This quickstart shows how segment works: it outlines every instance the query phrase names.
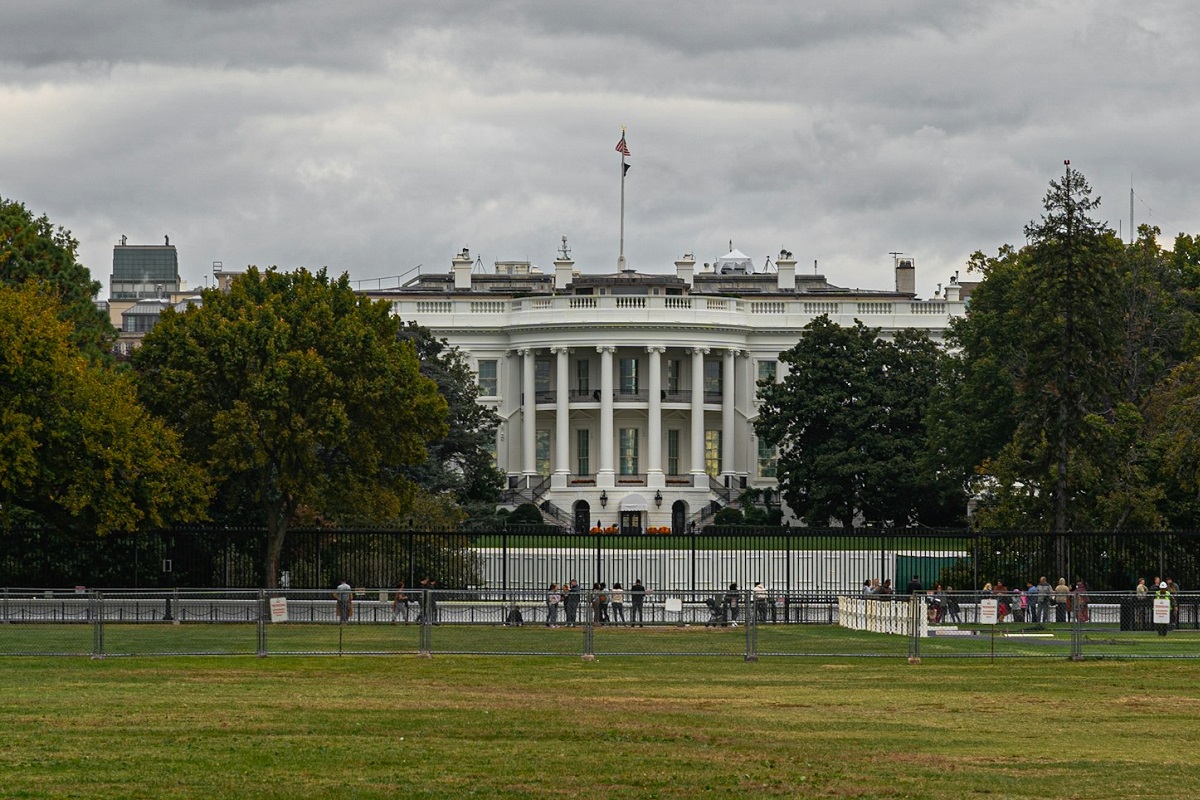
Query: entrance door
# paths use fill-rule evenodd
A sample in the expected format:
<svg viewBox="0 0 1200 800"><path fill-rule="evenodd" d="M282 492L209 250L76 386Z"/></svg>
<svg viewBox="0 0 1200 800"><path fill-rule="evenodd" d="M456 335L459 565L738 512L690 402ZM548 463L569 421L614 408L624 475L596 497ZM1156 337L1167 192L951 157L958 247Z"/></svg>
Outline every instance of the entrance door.
<svg viewBox="0 0 1200 800"><path fill-rule="evenodd" d="M620 511L620 529L623 534L640 534L643 532L642 527L642 512L638 511Z"/></svg>
<svg viewBox="0 0 1200 800"><path fill-rule="evenodd" d="M673 534L678 535L685 533L687 509L685 502L681 500L676 500L672 506L671 528Z"/></svg>
<svg viewBox="0 0 1200 800"><path fill-rule="evenodd" d="M591 529L590 506L587 501L581 500L576 503L574 510L574 531L578 534L585 534Z"/></svg>

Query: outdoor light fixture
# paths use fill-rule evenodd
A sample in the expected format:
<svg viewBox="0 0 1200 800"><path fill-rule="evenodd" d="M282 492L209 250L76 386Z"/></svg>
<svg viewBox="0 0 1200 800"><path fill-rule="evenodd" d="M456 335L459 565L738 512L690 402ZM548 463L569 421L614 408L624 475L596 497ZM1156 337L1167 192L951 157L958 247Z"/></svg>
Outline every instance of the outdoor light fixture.
<svg viewBox="0 0 1200 800"><path fill-rule="evenodd" d="M600 497L600 503L603 508L607 506L608 498L606 491L602 490Z"/></svg>
<svg viewBox="0 0 1200 800"><path fill-rule="evenodd" d="M656 491L654 499L657 507L661 508L662 503L663 501L663 497L660 491Z"/></svg>

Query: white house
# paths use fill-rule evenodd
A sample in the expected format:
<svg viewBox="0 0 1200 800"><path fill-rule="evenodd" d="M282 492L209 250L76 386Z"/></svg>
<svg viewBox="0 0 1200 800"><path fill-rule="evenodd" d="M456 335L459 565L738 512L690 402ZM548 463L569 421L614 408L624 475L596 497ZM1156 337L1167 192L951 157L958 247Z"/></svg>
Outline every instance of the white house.
<svg viewBox="0 0 1200 800"><path fill-rule="evenodd" d="M465 353L478 377L482 402L493 407L502 421L496 440L497 466L508 475L511 503L534 502L563 524L586 530L598 524L634 531L666 527L677 533L708 518L716 508L735 501L744 488L776 488L774 450L759 443L751 426L757 414L756 382L783 378L778 354L797 343L803 327L821 314L844 326L858 319L887 336L902 328L921 328L939 340L952 317L965 313L959 287L952 281L943 298L917 300L912 259L895 260L896 288L890 291L851 290L830 285L821 274L798 274L791 252L781 251L772 271L755 271L749 258L736 250L699 269L691 254L675 262L673 273L583 274L576 270L565 245L549 275L526 262L499 262L486 274L465 249L454 257L448 273L420 275L399 289L369 293L392 302L395 315L419 323Z"/></svg>

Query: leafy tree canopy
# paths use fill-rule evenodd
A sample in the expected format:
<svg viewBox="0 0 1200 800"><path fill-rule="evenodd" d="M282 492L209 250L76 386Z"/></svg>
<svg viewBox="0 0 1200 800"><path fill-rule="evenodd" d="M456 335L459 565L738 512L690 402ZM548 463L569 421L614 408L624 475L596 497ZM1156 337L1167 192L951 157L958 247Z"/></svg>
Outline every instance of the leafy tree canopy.
<svg viewBox="0 0 1200 800"><path fill-rule="evenodd" d="M0 512L9 523L23 512L30 519L86 533L132 531L202 518L209 495L203 472L182 459L179 437L140 406L132 378L104 362L89 361L77 348L76 334L58 297L32 283L16 288L0 285Z"/></svg>
<svg viewBox="0 0 1200 800"><path fill-rule="evenodd" d="M227 503L249 503L269 532L264 562L264 584L274 588L278 579L279 557L287 530L302 508L306 514L380 521L398 518L409 511L415 491L403 469L425 461L427 443L447 434L447 405L433 381L421 375L414 345L398 340L398 324L387 303L371 301L354 293L346 275L337 280L302 269L290 273L252 268L233 282L229 291L207 290L202 304L179 314L167 310L133 357L140 390L148 405L181 433L189 452L213 474Z"/></svg>
<svg viewBox="0 0 1200 800"><path fill-rule="evenodd" d="M763 385L760 390L761 408L755 426L757 435L779 449L777 472L781 491L789 507L810 525L825 526L832 519L847 527L862 519L900 525L918 522L929 525L945 524L966 509L961 485L926 467L931 462L924 457L927 404L938 379L940 353L924 333L903 330L891 341L880 339L878 330L862 326L840 327L823 316L808 324L799 343L779 357L791 367L781 383Z"/></svg>
<svg viewBox="0 0 1200 800"><path fill-rule="evenodd" d="M976 525L1054 531L1156 527L1163 524L1162 489L1156 482L1158 456L1143 431L1143 410L1156 384L1195 348L1197 329L1194 295L1199 275L1187 236L1176 239L1177 253L1166 253L1157 244L1158 229L1142 226L1136 242L1124 247L1109 228L1092 217L1098 206L1084 177L1068 165L1061 180L1053 181L1044 200L1045 214L1025 228L1029 243L1019 251L1006 246L993 258L976 253L968 267L982 274L966 317L953 323L949 337L952 348L944 389L935 397L936 416L947 422L942 457L952 471L970 480L983 502Z"/></svg>
<svg viewBox="0 0 1200 800"><path fill-rule="evenodd" d="M79 244L65 228L54 226L45 215L36 218L23 204L0 197L0 283L10 286L19 286L30 280L37 281L58 298L58 313L72 325L70 341L90 358L98 358L109 352L116 333L105 314L96 308L92 298L101 290L101 283L92 280L89 271L77 261L76 251Z"/></svg>
<svg viewBox="0 0 1200 800"><path fill-rule="evenodd" d="M496 502L504 476L494 465L494 444L499 418L493 409L478 403L478 386L474 374L462 353L448 345L446 341L435 338L428 329L411 322L400 328L400 339L414 345L420 364L421 373L435 382L441 395L447 400L449 414L447 432L427 444L428 455L424 462L405 468L405 475L424 491L436 494L451 493L460 505Z"/></svg>

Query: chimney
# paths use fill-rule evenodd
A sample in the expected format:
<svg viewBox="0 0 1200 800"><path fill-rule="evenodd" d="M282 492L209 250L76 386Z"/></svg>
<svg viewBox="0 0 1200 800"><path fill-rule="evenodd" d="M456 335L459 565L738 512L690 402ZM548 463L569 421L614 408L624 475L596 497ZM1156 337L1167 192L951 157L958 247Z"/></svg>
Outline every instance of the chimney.
<svg viewBox="0 0 1200 800"><path fill-rule="evenodd" d="M554 287L556 291L564 291L572 281L573 277L573 268L574 262L568 258L559 258L554 261L555 273L554 271L555 278Z"/></svg>
<svg viewBox="0 0 1200 800"><path fill-rule="evenodd" d="M676 261L675 264L677 271L677 276L685 282L690 288L693 284L693 275L695 264L694 256L690 253L684 255L681 259Z"/></svg>
<svg viewBox="0 0 1200 800"><path fill-rule="evenodd" d="M796 262L791 251L781 250L776 262L777 274L777 284L780 291L794 292L796 285L795 276Z"/></svg>
<svg viewBox="0 0 1200 800"><path fill-rule="evenodd" d="M454 278L454 288L457 290L470 290L471 286L471 276L473 264L468 248L463 248L460 254L456 255L452 260L452 271Z"/></svg>
<svg viewBox="0 0 1200 800"><path fill-rule="evenodd" d="M562 246L554 262L555 270L555 280L554 285L555 291L565 291L568 285L572 282L573 276L573 267L574 263L571 259L566 236L562 236Z"/></svg>
<svg viewBox="0 0 1200 800"><path fill-rule="evenodd" d="M915 294L915 267L913 259L897 257L895 261L895 289L897 293L908 294Z"/></svg>
<svg viewBox="0 0 1200 800"><path fill-rule="evenodd" d="M951 279L945 291L945 299L949 302L961 302L961 287L958 281L957 272Z"/></svg>

